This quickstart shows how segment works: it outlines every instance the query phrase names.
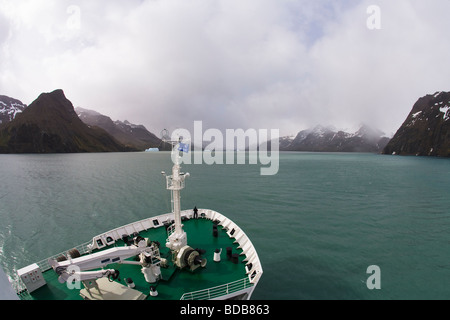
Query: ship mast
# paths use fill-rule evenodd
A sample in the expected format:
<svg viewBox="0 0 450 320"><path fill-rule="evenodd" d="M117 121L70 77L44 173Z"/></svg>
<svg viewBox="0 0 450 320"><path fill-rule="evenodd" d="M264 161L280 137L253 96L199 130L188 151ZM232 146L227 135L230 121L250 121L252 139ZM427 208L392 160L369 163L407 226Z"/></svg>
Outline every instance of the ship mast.
<svg viewBox="0 0 450 320"><path fill-rule="evenodd" d="M185 178L189 176L189 173L185 173L181 172L180 159L180 151L182 142L182 137L180 137L178 141L169 141L172 145L172 158L174 162L174 166L172 168L172 175L166 175L166 181L167 189L171 191L172 212L174 213L174 222L173 229L168 233L170 234L165 245L174 252L178 251L182 248L187 245L187 237L186 233L183 229L181 218L180 192L185 186Z"/></svg>
<svg viewBox="0 0 450 320"><path fill-rule="evenodd" d="M172 175L166 175L165 172L161 172L166 176L166 181L167 189L171 191L172 205L172 211L174 215L174 222L168 229L168 237L166 241L166 245L172 252L172 261L178 268L182 269L188 267L192 272L200 267L203 268L207 265L207 259L204 259L201 255L203 250L195 249L187 245L187 235L183 228L181 217L180 192L185 186L185 179L190 174L181 172L181 158L180 153L184 152L189 153L189 144L182 143L183 137L179 137L178 141L169 141L167 129L162 131L166 134L162 134L164 142L168 142L172 144L172 153L171 155L174 165L172 169Z"/></svg>

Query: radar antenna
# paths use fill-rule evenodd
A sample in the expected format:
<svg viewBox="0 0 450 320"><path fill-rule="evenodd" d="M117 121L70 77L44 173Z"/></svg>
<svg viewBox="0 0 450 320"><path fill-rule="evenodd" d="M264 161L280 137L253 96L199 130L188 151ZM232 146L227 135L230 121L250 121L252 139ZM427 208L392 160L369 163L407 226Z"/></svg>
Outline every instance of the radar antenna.
<svg viewBox="0 0 450 320"><path fill-rule="evenodd" d="M162 141L165 142L170 142L171 137L170 136L169 131L167 129L163 129L160 134L161 138Z"/></svg>

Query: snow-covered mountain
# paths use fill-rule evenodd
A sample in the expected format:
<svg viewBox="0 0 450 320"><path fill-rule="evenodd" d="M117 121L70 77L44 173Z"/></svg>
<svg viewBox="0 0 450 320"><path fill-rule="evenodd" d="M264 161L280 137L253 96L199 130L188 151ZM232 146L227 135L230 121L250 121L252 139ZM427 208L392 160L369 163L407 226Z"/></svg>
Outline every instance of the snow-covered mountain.
<svg viewBox="0 0 450 320"><path fill-rule="evenodd" d="M11 98L7 96L0 95L0 125L11 121L15 118L17 114L22 113L27 106L20 101L16 99Z"/></svg>
<svg viewBox="0 0 450 320"><path fill-rule="evenodd" d="M367 125L362 125L358 131L350 133L339 130L331 126L326 126L318 125L318 126L305 130L300 131L295 138L289 137L284 137L280 138L280 151L303 151L326 152L380 152L386 145L389 141L389 138L384 136L384 133L379 130L371 128Z"/></svg>
<svg viewBox="0 0 450 320"><path fill-rule="evenodd" d="M426 95L418 100L414 105L410 113L402 125L382 153L388 154L430 156L437 156L450 157L450 92L437 92L434 94Z"/></svg>

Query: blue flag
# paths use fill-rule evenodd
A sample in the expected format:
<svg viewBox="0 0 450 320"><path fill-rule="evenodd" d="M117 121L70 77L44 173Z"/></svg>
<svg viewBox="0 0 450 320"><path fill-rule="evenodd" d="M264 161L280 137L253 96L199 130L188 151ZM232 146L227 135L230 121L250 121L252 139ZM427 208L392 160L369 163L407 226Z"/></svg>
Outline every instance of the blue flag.
<svg viewBox="0 0 450 320"><path fill-rule="evenodd" d="M189 144L185 144L180 142L179 145L179 146L178 150L183 152L185 153L189 153L189 149L190 145Z"/></svg>

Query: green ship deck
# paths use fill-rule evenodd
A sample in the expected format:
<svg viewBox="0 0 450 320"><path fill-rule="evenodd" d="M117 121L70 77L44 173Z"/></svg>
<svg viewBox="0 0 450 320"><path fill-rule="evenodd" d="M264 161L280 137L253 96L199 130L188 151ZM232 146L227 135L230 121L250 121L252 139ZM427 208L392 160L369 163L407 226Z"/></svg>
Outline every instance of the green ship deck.
<svg viewBox="0 0 450 320"><path fill-rule="evenodd" d="M202 213L200 217L195 219L184 211L183 228L186 232L189 246L205 250L203 257L207 259L207 265L192 272L188 269L179 269L173 264L171 251L166 247L167 231L163 223L155 223L155 217L133 224L133 226L152 223L156 224L150 228L143 227L138 235L160 243L160 256L169 262L166 268L161 267L161 279L155 284L147 283L139 265L121 264L111 264L106 267L110 269L117 269L120 273L120 278L114 281L123 286L115 285L125 293L139 292L143 294L138 298L147 300L212 299L224 297L232 298L232 293L240 293L240 297L245 299L249 289L253 290L262 272L258 267L259 260L255 251L248 238L232 221L217 213L208 210L208 215ZM40 265L46 285L30 293L25 289L19 292L20 299L46 300L80 300L84 298L90 298L81 282L59 283L57 273L51 268ZM117 235L113 245L91 250L91 254L117 246L127 246ZM237 262L227 258L226 248L232 247L232 253L239 255ZM136 285L133 290L126 289L126 278L131 278ZM215 249L222 249L220 262L213 261ZM150 295L150 286L155 286L158 293L156 297ZM213 236L213 223L218 224L218 237ZM97 288L91 288L90 293L97 293ZM102 278L102 283L109 282L107 278ZM80 295L80 290L84 290L85 296ZM116 298L128 298L119 294ZM93 238L93 243L100 237ZM163 221L159 215L159 222ZM234 228L230 229L230 223ZM117 232L122 231L116 228ZM169 219L171 215L166 215ZM102 239L106 239L104 234Z"/></svg>

